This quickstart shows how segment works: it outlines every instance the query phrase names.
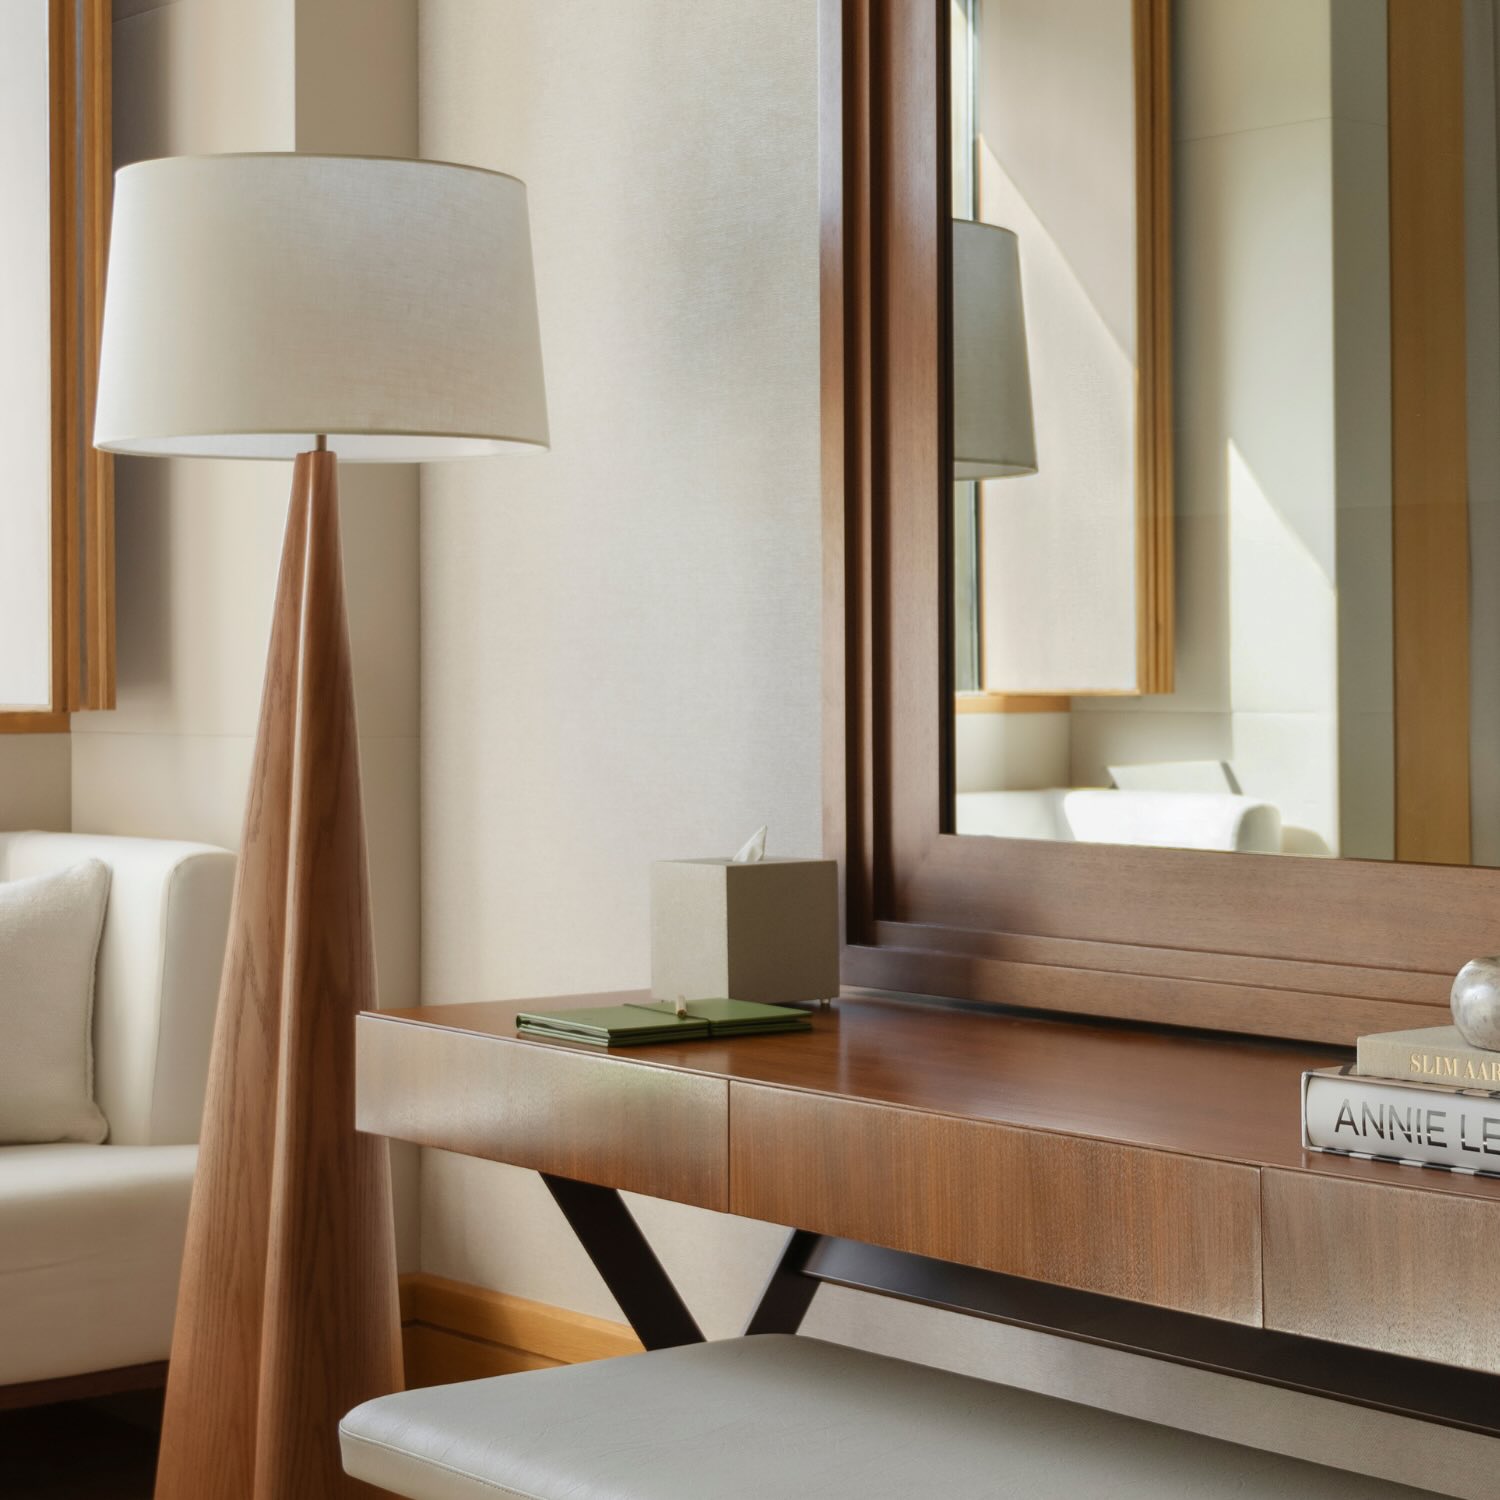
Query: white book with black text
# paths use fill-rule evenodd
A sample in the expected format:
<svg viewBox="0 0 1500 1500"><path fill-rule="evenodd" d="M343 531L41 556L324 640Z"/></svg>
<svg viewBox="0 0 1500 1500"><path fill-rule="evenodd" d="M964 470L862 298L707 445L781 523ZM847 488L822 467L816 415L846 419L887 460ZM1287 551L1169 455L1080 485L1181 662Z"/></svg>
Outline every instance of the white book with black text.
<svg viewBox="0 0 1500 1500"><path fill-rule="evenodd" d="M1303 1145L1308 1149L1440 1167L1463 1172L1500 1175L1500 1092L1364 1077L1348 1065L1304 1072L1302 1101Z"/></svg>

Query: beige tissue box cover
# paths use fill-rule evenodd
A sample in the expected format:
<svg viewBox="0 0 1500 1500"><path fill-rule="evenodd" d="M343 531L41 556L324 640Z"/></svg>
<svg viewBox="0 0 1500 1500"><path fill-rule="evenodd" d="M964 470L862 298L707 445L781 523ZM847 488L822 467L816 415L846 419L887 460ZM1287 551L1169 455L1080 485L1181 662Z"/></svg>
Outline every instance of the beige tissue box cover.
<svg viewBox="0 0 1500 1500"><path fill-rule="evenodd" d="M773 1003L830 999L839 993L839 938L837 864L833 860L771 859L739 864L725 859L656 862L652 868L652 994L659 999L727 998Z"/></svg>

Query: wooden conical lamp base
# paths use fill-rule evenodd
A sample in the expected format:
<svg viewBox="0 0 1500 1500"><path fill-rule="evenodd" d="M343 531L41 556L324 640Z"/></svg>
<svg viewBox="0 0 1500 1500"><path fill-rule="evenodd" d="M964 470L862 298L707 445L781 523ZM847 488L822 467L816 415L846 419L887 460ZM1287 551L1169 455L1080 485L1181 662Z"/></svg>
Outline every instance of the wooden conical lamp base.
<svg viewBox="0 0 1500 1500"><path fill-rule="evenodd" d="M344 1477L339 1460L337 1422L352 1405L402 1386L387 1146L354 1130L354 1017L375 1004L375 974L351 664L341 565L335 456L319 450L296 459L215 1034L171 1356L156 1500L324 1500L377 1493Z"/></svg>

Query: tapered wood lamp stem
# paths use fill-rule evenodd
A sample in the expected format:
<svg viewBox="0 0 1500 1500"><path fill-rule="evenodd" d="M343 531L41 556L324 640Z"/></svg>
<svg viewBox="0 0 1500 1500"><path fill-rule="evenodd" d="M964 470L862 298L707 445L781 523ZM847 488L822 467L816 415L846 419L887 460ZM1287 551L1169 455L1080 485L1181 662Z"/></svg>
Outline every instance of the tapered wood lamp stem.
<svg viewBox="0 0 1500 1500"><path fill-rule="evenodd" d="M215 1033L169 1373L156 1500L323 1500L376 1494L342 1474L338 1446L338 1421L353 1405L401 1387L400 1337L387 1146L354 1130L354 1017L376 1003L376 983L353 685L341 563L336 460L321 436L316 450L296 457Z"/></svg>

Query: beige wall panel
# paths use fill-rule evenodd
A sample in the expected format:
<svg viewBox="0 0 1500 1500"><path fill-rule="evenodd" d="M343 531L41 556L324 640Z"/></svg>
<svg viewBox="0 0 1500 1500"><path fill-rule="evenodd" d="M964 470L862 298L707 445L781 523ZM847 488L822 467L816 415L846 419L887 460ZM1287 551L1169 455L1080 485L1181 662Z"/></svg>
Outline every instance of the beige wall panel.
<svg viewBox="0 0 1500 1500"><path fill-rule="evenodd" d="M67 735L0 735L0 830L42 829L47 830L67 830L70 826L70 743Z"/></svg>
<svg viewBox="0 0 1500 1500"><path fill-rule="evenodd" d="M505 1289L512 1294L613 1319L623 1316L536 1174L441 1151L422 1152L423 1269L456 1280ZM632 1194L628 1203L710 1338L731 1337L743 1330L771 1266L783 1246L786 1231L780 1227Z"/></svg>
<svg viewBox="0 0 1500 1500"><path fill-rule="evenodd" d="M389 1009L409 1007L420 1003L420 936L416 878L421 854L416 792L419 779L420 749L416 736L360 735L361 768L376 943L380 1008Z"/></svg>
<svg viewBox="0 0 1500 1500"><path fill-rule="evenodd" d="M1000 789L1027 790L1066 786L1069 780L1070 715L1066 713L960 713L955 716L955 785L958 793Z"/></svg>
<svg viewBox="0 0 1500 1500"><path fill-rule="evenodd" d="M644 983L648 975L648 869L652 859L730 853L763 822L774 854L820 853L819 524L815 8L796 0L754 5L628 6L590 0L556 6L435 2L422 7L422 153L510 171L528 181L553 442L551 453L424 468L422 520L424 998L441 1001Z"/></svg>
<svg viewBox="0 0 1500 1500"><path fill-rule="evenodd" d="M295 0L296 83L295 87L296 149L305 153L417 156L417 0Z"/></svg>
<svg viewBox="0 0 1500 1500"><path fill-rule="evenodd" d="M74 735L72 762L72 818L74 830L93 833L200 840L234 849L239 843L244 800L253 753L253 739L247 735L193 735L143 733Z"/></svg>
<svg viewBox="0 0 1500 1500"><path fill-rule="evenodd" d="M277 464L124 458L116 464L118 706L114 711L73 715L75 735L254 735L274 588L289 490L288 474Z"/></svg>
<svg viewBox="0 0 1500 1500"><path fill-rule="evenodd" d="M74 714L72 727L77 734L221 734L253 736L257 722L270 616L290 487L290 467L274 463L126 458L117 462L118 707L111 712ZM416 734L418 700L417 586L417 507L413 467L348 466L339 475L346 576L361 736Z"/></svg>
<svg viewBox="0 0 1500 1500"><path fill-rule="evenodd" d="M339 476L344 565L361 742L378 737L415 737L419 727L420 678L418 469L415 465L345 465ZM402 795L416 811L417 785L414 778Z"/></svg>
<svg viewBox="0 0 1500 1500"><path fill-rule="evenodd" d="M257 150L293 150L294 0L158 0L149 6L133 0L117 0L114 9L114 144L117 164L168 154Z"/></svg>
<svg viewBox="0 0 1500 1500"><path fill-rule="evenodd" d="M1174 33L1175 109L1174 134L1182 141L1245 132L1296 121L1327 117L1330 107L1330 0L1187 0L1178 6Z"/></svg>

